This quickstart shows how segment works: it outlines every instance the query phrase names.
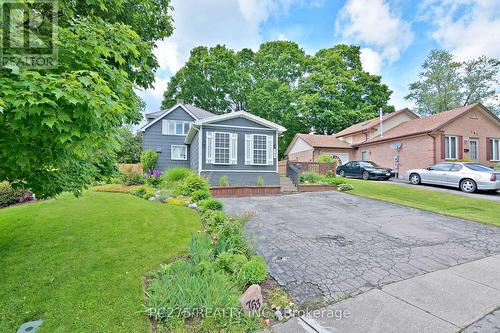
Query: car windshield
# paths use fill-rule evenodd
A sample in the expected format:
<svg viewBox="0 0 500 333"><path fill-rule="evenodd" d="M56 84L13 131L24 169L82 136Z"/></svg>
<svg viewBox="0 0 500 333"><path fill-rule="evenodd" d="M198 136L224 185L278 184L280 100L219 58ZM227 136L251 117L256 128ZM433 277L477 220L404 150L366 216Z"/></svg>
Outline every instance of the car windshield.
<svg viewBox="0 0 500 333"><path fill-rule="evenodd" d="M492 172L495 170L493 169L488 167L480 164L464 164L467 168L472 169L470 170L485 172Z"/></svg>
<svg viewBox="0 0 500 333"><path fill-rule="evenodd" d="M375 168L379 167L378 165L372 162L360 161L359 163L361 167L368 167Z"/></svg>

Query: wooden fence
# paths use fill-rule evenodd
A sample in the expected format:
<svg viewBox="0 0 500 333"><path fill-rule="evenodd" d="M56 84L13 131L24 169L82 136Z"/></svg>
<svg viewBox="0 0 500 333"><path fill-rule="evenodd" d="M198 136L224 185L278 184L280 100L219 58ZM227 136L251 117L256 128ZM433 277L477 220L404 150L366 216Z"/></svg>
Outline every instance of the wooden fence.
<svg viewBox="0 0 500 333"><path fill-rule="evenodd" d="M309 162L299 162L291 161L292 164L296 165L300 165L301 172L314 172L323 175L329 172L335 174L337 166L337 163L331 163ZM286 170L287 160L283 160L278 162L278 169L280 174L286 174Z"/></svg>

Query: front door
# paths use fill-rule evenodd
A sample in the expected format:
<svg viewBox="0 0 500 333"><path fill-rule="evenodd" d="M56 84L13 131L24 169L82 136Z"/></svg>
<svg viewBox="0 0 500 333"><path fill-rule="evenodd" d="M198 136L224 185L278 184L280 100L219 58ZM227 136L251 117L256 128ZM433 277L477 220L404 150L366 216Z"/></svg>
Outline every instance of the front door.
<svg viewBox="0 0 500 333"><path fill-rule="evenodd" d="M470 155L470 159L474 161L480 160L479 159L478 152L478 148L479 144L477 139L470 139L469 142L470 150L469 148Z"/></svg>

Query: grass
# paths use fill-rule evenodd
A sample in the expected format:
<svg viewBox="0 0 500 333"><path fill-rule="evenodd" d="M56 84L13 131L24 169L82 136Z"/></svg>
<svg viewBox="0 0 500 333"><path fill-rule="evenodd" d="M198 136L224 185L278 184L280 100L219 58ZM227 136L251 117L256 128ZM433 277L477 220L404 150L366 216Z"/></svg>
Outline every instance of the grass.
<svg viewBox="0 0 500 333"><path fill-rule="evenodd" d="M170 258L185 254L192 234L202 228L197 214L188 208L157 204L130 195L117 193L100 193L87 191L80 199L68 194L61 195L57 199L9 208L0 210L0 332L14 332L24 322L36 319L45 320L39 332L151 332L149 322L143 312L144 308L143 276Z"/></svg>
<svg viewBox="0 0 500 333"><path fill-rule="evenodd" d="M346 193L382 200L402 205L429 211L441 214L475 221L496 226L500 226L500 203L495 201L489 200L472 198L460 195L422 189L417 187L403 186L384 182L347 179L348 183L353 185L354 189Z"/></svg>

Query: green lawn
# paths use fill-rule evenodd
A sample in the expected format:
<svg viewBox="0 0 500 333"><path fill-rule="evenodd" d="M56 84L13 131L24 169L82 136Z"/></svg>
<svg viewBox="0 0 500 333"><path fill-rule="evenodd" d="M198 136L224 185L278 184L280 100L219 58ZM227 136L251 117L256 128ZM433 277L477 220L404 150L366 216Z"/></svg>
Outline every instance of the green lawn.
<svg viewBox="0 0 500 333"><path fill-rule="evenodd" d="M149 202L127 194L111 193L99 193L87 191L80 199L66 193L54 200L4 209L0 209L0 332L15 332L21 323L35 319L45 319L40 332L150 332L149 323L142 311L143 299L143 276L148 272L157 268L160 263L187 252L187 247L191 234L202 228L195 212L187 208Z"/></svg>
<svg viewBox="0 0 500 333"><path fill-rule="evenodd" d="M500 226L500 203L495 201L489 200L472 198L460 195L422 189L417 186L413 187L378 181L367 181L351 179L346 179L348 183L353 185L354 189L346 193L358 195L391 202L398 204L451 216L462 218L493 225Z"/></svg>

